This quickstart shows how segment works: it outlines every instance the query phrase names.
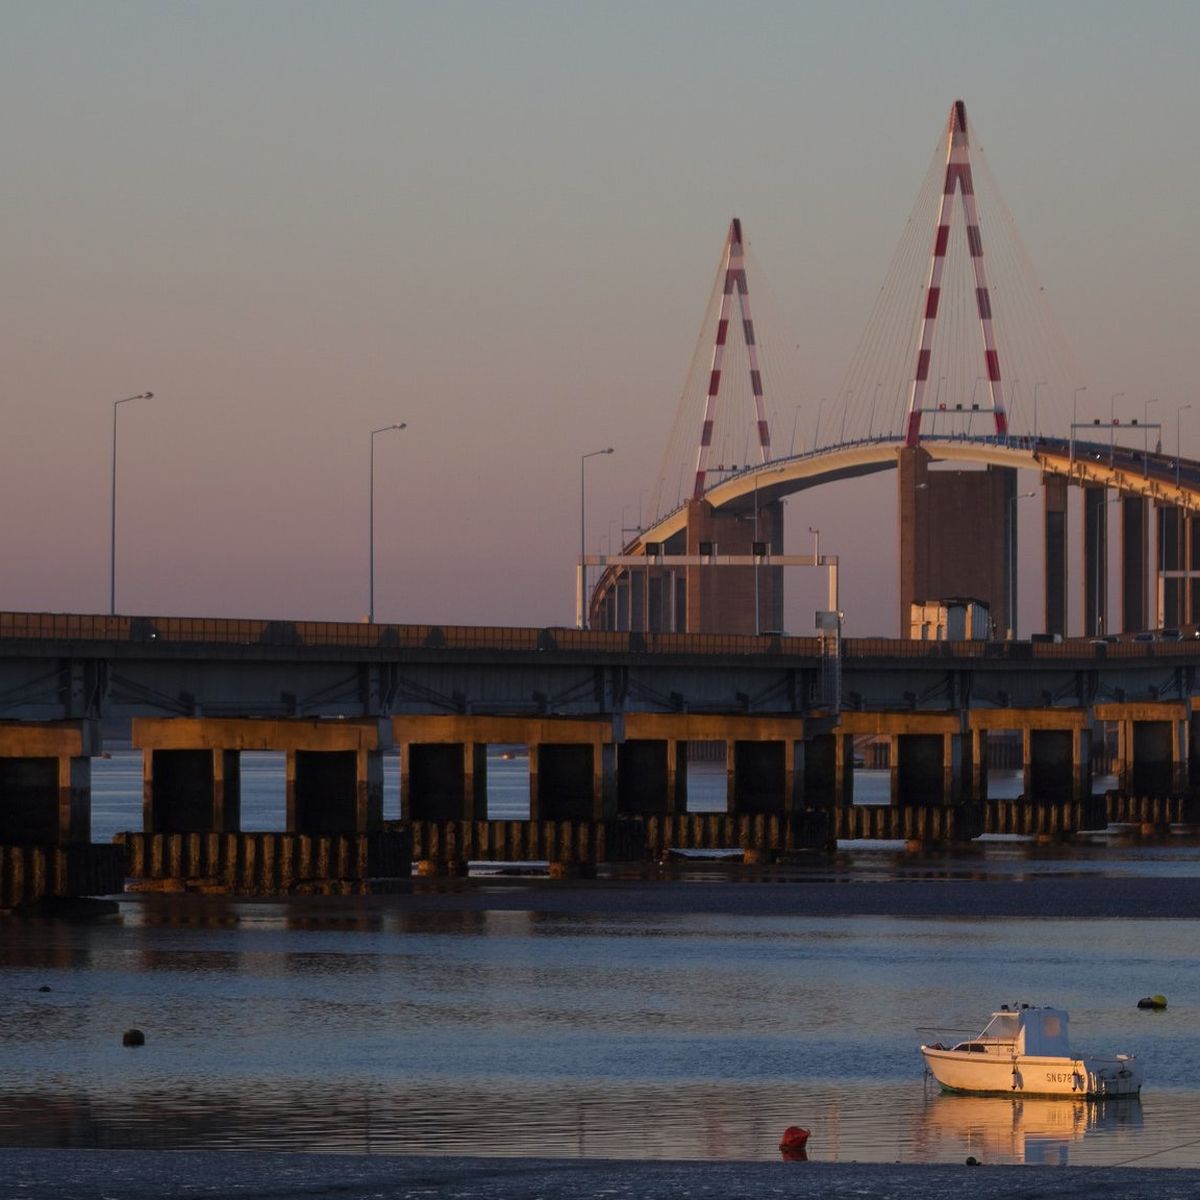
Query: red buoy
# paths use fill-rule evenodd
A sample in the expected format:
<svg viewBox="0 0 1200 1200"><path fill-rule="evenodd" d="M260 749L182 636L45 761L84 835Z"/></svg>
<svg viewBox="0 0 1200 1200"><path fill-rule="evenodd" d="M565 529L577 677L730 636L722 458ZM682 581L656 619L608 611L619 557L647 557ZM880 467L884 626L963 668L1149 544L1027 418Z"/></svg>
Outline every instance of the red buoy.
<svg viewBox="0 0 1200 1200"><path fill-rule="evenodd" d="M811 1133L808 1129L793 1125L786 1128L780 1140L779 1148L785 1159L800 1160L806 1159L806 1144Z"/></svg>

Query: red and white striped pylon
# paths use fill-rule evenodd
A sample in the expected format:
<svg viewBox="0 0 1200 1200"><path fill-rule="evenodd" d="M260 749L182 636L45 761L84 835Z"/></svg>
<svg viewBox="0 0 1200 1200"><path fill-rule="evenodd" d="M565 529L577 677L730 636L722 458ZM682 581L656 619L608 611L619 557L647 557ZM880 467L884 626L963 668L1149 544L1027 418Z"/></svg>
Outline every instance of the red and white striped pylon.
<svg viewBox="0 0 1200 1200"><path fill-rule="evenodd" d="M693 499L701 499L704 493L731 308L733 295L736 291L748 357L751 387L755 403L761 461L765 463L770 460L770 436L765 410L758 351L748 298L741 221L735 216L731 221L722 261L724 280L696 468Z"/></svg>
<svg viewBox="0 0 1200 1200"><path fill-rule="evenodd" d="M977 306L983 340L986 375L997 436L1005 436L1007 431L999 358L994 337L990 299L986 275L969 151L968 128L964 101L958 100L951 106L946 133L947 156L944 186L940 200L916 364L907 415L906 444L913 447L919 443L922 413L944 410L944 405L935 410L923 407L929 374L931 348L941 289L941 279L949 238L955 189L961 189L968 245L975 276Z"/></svg>

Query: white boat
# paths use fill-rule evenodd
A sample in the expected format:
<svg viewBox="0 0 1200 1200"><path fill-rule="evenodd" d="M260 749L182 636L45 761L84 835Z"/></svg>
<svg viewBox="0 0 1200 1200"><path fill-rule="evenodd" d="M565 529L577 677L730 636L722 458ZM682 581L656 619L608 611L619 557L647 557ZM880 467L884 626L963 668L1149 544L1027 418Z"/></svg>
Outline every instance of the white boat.
<svg viewBox="0 0 1200 1200"><path fill-rule="evenodd" d="M1060 1009L1023 1005L994 1012L982 1033L968 1041L946 1046L939 1042L920 1046L926 1067L945 1091L978 1094L1011 1094L1031 1096L1104 1097L1139 1094L1144 1078L1134 1056L1122 1054L1110 1057L1075 1057L1069 1047L1068 1014Z"/></svg>

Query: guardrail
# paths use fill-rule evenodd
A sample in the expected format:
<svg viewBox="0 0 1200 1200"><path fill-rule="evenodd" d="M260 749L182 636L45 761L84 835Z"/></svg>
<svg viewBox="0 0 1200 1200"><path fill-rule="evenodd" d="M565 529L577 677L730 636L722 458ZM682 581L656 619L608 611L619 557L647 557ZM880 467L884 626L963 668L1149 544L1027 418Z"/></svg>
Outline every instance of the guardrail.
<svg viewBox="0 0 1200 1200"><path fill-rule="evenodd" d="M819 637L792 637L780 634L744 635L596 631L557 627L411 625L206 618L160 617L0 612L0 643L38 641L140 643L183 645L337 648L372 650L431 650L516 653L552 653L596 655L681 655L753 657L778 656L818 660L822 654ZM881 638L842 638L843 662L877 659L932 660L992 659L1013 660L1179 659L1200 657L1200 639L1169 641L1070 639L1059 642L922 641Z"/></svg>

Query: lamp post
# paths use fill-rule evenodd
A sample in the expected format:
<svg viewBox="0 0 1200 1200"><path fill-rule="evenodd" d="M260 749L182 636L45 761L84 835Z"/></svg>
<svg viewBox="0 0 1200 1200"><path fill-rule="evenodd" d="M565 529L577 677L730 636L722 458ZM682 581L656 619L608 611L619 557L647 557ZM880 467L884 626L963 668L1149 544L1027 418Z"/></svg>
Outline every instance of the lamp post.
<svg viewBox="0 0 1200 1200"><path fill-rule="evenodd" d="M368 624L374 624L375 573L374 568L374 453L375 437L379 434L395 430L402 430L406 428L406 422L401 422L378 428L370 431L369 482L369 593Z"/></svg>
<svg viewBox="0 0 1200 1200"><path fill-rule="evenodd" d="M819 437L820 424L823 407L826 401L826 397L821 397L818 404L814 429L813 446L815 452L820 446Z"/></svg>
<svg viewBox="0 0 1200 1200"><path fill-rule="evenodd" d="M1073 467L1075 436L1075 427L1077 423L1077 405L1079 393L1088 390L1084 384L1074 389L1073 402L1073 409L1072 424L1070 434L1070 449L1069 458Z"/></svg>
<svg viewBox="0 0 1200 1200"><path fill-rule="evenodd" d="M580 504L581 512L580 539L580 559L581 599L579 607L579 628L587 629L586 602L586 568L584 564L586 527L586 507L585 470L587 459L601 455L610 455L615 451L612 447L586 453L580 456L581 472Z"/></svg>
<svg viewBox="0 0 1200 1200"><path fill-rule="evenodd" d="M1037 440L1038 434L1038 391L1041 386L1047 386L1047 381L1036 381L1034 385L1033 402L1034 428L1034 439Z"/></svg>
<svg viewBox="0 0 1200 1200"><path fill-rule="evenodd" d="M1110 468L1114 463L1116 418L1115 415L1115 399L1125 397L1125 392L1119 392L1112 395L1110 399Z"/></svg>
<svg viewBox="0 0 1200 1200"><path fill-rule="evenodd" d="M1016 551L1016 536L1015 532L1016 518L1016 504L1019 500L1036 496L1035 490L1009 497L1008 560L1008 578L1009 590L1008 617L1008 641L1016 638L1018 626L1016 611L1015 555Z"/></svg>
<svg viewBox="0 0 1200 1200"><path fill-rule="evenodd" d="M1192 404L1189 402L1177 408L1176 417L1176 430L1177 434L1175 463L1176 487L1180 487L1181 432L1180 431L1180 418L1182 411L1192 408Z"/></svg>
<svg viewBox="0 0 1200 1200"><path fill-rule="evenodd" d="M154 393L148 391L113 401L110 512L110 615L116 615L115 599L116 513L117 447L117 411L119 405L135 400L153 398Z"/></svg>
<svg viewBox="0 0 1200 1200"><path fill-rule="evenodd" d="M1148 417L1150 405L1158 402L1158 398L1154 397L1144 402L1143 428L1144 442L1144 477L1148 477L1148 457L1149 449L1148 442L1149 424Z"/></svg>
<svg viewBox="0 0 1200 1200"><path fill-rule="evenodd" d="M877 382L871 405L868 430L868 441L873 440L873 428L875 412L880 390L882 386L882 382Z"/></svg>

